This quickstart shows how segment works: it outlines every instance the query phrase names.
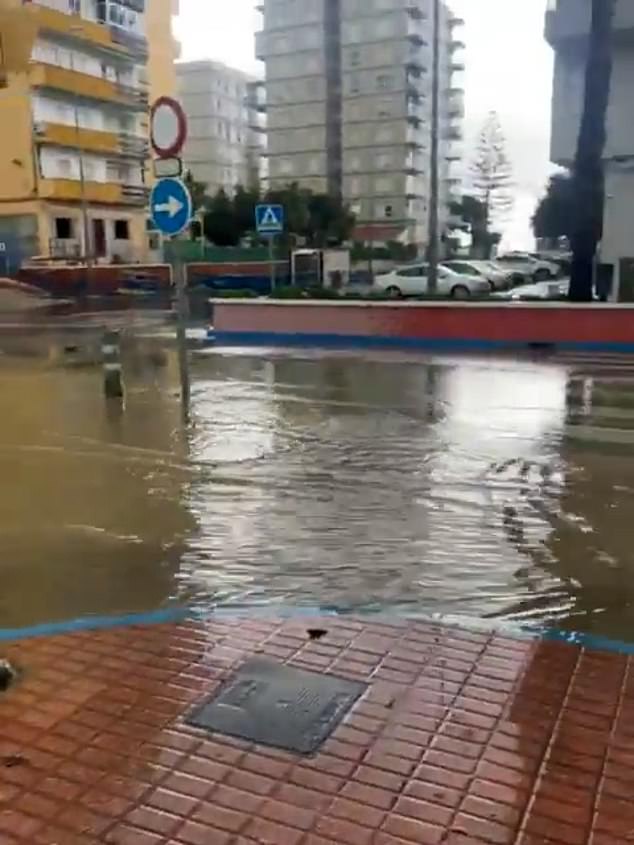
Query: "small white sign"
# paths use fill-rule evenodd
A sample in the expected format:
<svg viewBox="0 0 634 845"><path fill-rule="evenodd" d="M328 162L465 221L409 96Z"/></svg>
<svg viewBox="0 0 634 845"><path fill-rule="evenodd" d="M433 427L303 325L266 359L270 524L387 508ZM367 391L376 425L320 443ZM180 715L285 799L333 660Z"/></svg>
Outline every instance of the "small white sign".
<svg viewBox="0 0 634 845"><path fill-rule="evenodd" d="M161 158L153 160L153 170L155 178L175 178L180 177L183 171L182 160L176 157L170 158Z"/></svg>

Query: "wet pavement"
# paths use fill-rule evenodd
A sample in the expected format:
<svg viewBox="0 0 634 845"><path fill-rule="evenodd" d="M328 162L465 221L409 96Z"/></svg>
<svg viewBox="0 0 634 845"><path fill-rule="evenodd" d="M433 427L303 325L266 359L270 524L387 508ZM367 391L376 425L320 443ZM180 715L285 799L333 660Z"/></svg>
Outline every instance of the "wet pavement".
<svg viewBox="0 0 634 845"><path fill-rule="evenodd" d="M4 845L431 845L622 845L632 840L634 813L630 799L634 781L634 688L631 657L583 650L569 644L523 640L425 623L386 624L339 617L284 622L243 618L87 632L20 641L8 647L8 656L23 669L22 679L0 698L0 842ZM244 661L254 656L312 672L331 673L361 684L362 693L314 756L306 756L190 727L185 718L194 706L214 694ZM243 706L250 690L242 690L233 707ZM308 627L323 631L318 641L309 635Z"/></svg>
<svg viewBox="0 0 634 845"><path fill-rule="evenodd" d="M384 353L212 349L192 355L193 394L189 422L183 423L179 398L177 360L160 326L124 317L124 367L127 395L123 405L104 401L98 362L99 331L88 319L67 329L4 332L0 341L0 541L2 545L0 628L189 604L203 608L317 608L529 622L632 641L634 626L634 555L629 532L634 495L634 362L627 358L480 358Z"/></svg>

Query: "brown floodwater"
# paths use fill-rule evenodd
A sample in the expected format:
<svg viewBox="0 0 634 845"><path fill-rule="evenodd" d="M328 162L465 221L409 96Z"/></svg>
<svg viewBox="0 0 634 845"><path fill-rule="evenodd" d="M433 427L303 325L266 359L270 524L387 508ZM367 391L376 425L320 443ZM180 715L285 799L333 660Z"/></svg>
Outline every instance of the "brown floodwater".
<svg viewBox="0 0 634 845"><path fill-rule="evenodd" d="M135 327L123 343L127 397L123 404L105 402L96 357L100 333L85 324L81 329L13 331L0 335L0 628L188 604L200 607L315 608L392 611L532 623L634 640L634 359L540 358L426 356L407 353L211 349L193 354L191 418L184 423L179 402L177 357L165 338Z"/></svg>

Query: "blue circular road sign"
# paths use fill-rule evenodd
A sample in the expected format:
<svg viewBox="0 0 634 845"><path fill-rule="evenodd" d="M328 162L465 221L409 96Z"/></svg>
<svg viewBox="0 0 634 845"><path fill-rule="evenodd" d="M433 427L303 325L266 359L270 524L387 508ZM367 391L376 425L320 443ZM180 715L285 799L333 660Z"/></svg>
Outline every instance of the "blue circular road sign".
<svg viewBox="0 0 634 845"><path fill-rule="evenodd" d="M193 206L191 194L186 186L180 179L166 178L158 181L153 187L150 198L150 213L155 228L165 235L170 236L178 235L187 228L193 218Z"/></svg>

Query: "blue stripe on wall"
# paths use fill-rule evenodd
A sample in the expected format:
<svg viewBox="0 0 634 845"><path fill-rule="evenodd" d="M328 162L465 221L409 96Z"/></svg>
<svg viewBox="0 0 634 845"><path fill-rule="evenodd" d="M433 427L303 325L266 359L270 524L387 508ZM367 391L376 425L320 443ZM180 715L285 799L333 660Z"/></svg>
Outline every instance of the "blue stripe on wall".
<svg viewBox="0 0 634 845"><path fill-rule="evenodd" d="M624 353L629 354L634 353L634 343L590 342L570 342L518 341L514 342L493 340L418 338L354 335L340 335L324 333L312 334L261 332L228 332L209 330L208 340L220 345L284 346L335 348L372 348L421 349L443 351L473 351L542 348L564 351Z"/></svg>

